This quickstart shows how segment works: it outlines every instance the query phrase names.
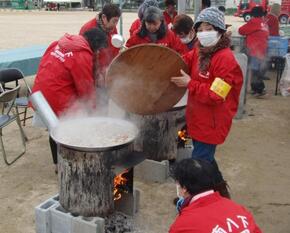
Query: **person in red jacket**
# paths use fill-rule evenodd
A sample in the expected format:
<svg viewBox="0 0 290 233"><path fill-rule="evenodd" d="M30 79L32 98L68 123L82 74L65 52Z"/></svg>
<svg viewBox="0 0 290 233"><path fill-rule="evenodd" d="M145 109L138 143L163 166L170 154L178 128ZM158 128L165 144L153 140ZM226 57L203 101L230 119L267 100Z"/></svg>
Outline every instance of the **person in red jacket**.
<svg viewBox="0 0 290 233"><path fill-rule="evenodd" d="M170 29L173 23L175 16L176 18L177 12L175 8L176 6L176 1L174 0L165 0L165 6L166 8L164 12L163 13L164 19L169 29Z"/></svg>
<svg viewBox="0 0 290 233"><path fill-rule="evenodd" d="M217 169L216 180L220 187L220 194L229 198L226 181L225 182L214 157L216 146L224 142L228 134L232 124L232 120L236 113L238 108L240 91L243 83L243 74L230 48L230 40L226 32L226 28L224 20L224 14L215 7L210 7L201 11L195 22L194 27L197 32L197 37L199 41L198 46L188 53L184 55L184 59L189 68L189 75L181 70L182 77L172 77L171 81L180 87L187 87L189 91L186 112L187 131L193 142L193 147L192 158L205 159L212 163Z"/></svg>
<svg viewBox="0 0 290 233"><path fill-rule="evenodd" d="M210 163L204 160L186 159L176 164L172 171L172 175L176 182L177 194L180 198L178 206L179 214L170 228L169 233L241 233L260 233L262 232L256 223L251 213L242 206L226 198L221 197L218 192L214 192L215 187L214 172L215 174L214 168Z"/></svg>
<svg viewBox="0 0 290 233"><path fill-rule="evenodd" d="M251 71L251 84L252 94L256 95L257 97L262 96L266 94L265 90L265 85L263 81L264 75L266 70L265 67L265 62L267 50L268 41L268 37L269 33L268 28L264 21L264 11L262 7L254 7L251 12L252 18L244 25L239 28L239 34L246 36L246 43L247 51L249 58L249 67Z"/></svg>
<svg viewBox="0 0 290 233"><path fill-rule="evenodd" d="M98 80L99 86L104 86L104 79L107 68L113 59L113 58L117 56L119 52L119 48L114 47L111 42L112 35L117 34L117 29L116 27L118 23L119 19L121 15L121 11L117 5L111 4L106 4L96 18L94 18L83 25L80 30L79 34L82 35L88 30L94 28L99 28L104 31L107 35L107 40L108 48L102 49L98 55L98 61L99 61L97 73L98 73Z"/></svg>
<svg viewBox="0 0 290 233"><path fill-rule="evenodd" d="M52 43L45 52L41 60L35 80L32 92L41 91L44 96L57 116L60 116L73 106L76 107L77 103L86 103L90 106L95 106L96 97L95 80L93 76L94 62L97 63L94 58L96 53L102 48L107 47L107 39L106 35L101 29L94 28L85 32L84 35L72 35L66 34L59 40ZM57 164L57 148L55 143L50 137L50 142L54 164Z"/></svg>
<svg viewBox="0 0 290 233"><path fill-rule="evenodd" d="M197 40L195 31L193 27L194 23L192 19L192 18L187 15L183 14L176 16L173 23L172 29L175 33L180 39L183 44L187 46L186 47L187 52L191 51L196 45Z"/></svg>
<svg viewBox="0 0 290 233"><path fill-rule="evenodd" d="M148 7L153 6L158 8L159 6L158 2L155 0L145 0L140 6L138 10L138 17L132 24L129 30L130 36L132 36L133 35L135 31L137 31L141 28L143 16L145 11Z"/></svg>
<svg viewBox="0 0 290 233"><path fill-rule="evenodd" d="M181 54L186 53L185 47L172 31L168 29L164 21L162 12L159 8L150 6L146 10L142 22L141 28L137 31L127 40L126 45L127 47L131 47L135 45L143 44L152 43L168 47L176 51Z"/></svg>
<svg viewBox="0 0 290 233"><path fill-rule="evenodd" d="M266 24L268 25L269 33L270 36L279 36L279 20L278 18L280 14L281 8L280 4L274 3L271 7L270 13L267 14L265 20Z"/></svg>

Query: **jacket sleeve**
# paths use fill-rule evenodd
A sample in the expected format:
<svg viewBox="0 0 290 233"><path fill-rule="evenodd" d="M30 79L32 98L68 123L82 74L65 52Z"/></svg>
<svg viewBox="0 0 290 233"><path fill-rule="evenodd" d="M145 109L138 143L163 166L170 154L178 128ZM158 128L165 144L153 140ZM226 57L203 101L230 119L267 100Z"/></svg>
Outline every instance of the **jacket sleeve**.
<svg viewBox="0 0 290 233"><path fill-rule="evenodd" d="M227 97L230 96L230 92L233 90L236 85L241 86L242 82L242 74L241 70L239 66L234 59L233 57L222 56L214 63L214 67L210 69L214 78L218 77L224 80L228 84L232 87ZM222 103L227 100L219 96L212 91L210 89L212 83L203 83L193 78L188 85L189 94L197 97L196 99L202 103L209 105L217 105Z"/></svg>
<svg viewBox="0 0 290 233"><path fill-rule="evenodd" d="M182 55L182 57L185 63L188 67L189 68L189 72L190 72L192 68L193 58L195 55L196 57L196 49L194 49Z"/></svg>
<svg viewBox="0 0 290 233"><path fill-rule="evenodd" d="M71 75L72 75L76 90L77 90L77 95L81 98L88 98L94 100L96 99L95 86L93 76L93 67L92 56L88 54L81 54L83 55L74 58L75 60L74 64L71 68Z"/></svg>
<svg viewBox="0 0 290 233"><path fill-rule="evenodd" d="M169 29L171 40L170 39L171 45L171 47L177 52L182 55L186 53L187 51L186 45L182 43L178 37L170 30Z"/></svg>
<svg viewBox="0 0 290 233"><path fill-rule="evenodd" d="M246 35L244 36L248 35L257 30L253 24L251 20L239 28L238 32L240 33L238 34L244 35Z"/></svg>
<svg viewBox="0 0 290 233"><path fill-rule="evenodd" d="M127 40L126 44L126 48L127 46L128 48L138 44L138 39L136 33L135 33Z"/></svg>

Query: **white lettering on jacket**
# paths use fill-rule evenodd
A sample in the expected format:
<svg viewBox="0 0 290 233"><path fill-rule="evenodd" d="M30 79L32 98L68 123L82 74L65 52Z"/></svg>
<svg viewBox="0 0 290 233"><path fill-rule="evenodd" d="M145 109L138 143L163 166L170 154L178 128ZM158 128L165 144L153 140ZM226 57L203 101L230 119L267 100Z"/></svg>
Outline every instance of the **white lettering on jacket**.
<svg viewBox="0 0 290 233"><path fill-rule="evenodd" d="M243 216L237 215L235 221L234 220L230 218L226 218L225 220L226 224L225 223L226 229L218 225L217 225L212 229L212 233L229 233L233 232L234 229L241 229L240 233L250 233L249 229L247 229L247 228L249 224L247 220L247 217Z"/></svg>
<svg viewBox="0 0 290 233"><path fill-rule="evenodd" d="M62 62L64 62L66 57L71 57L73 56L73 52L63 53L59 50L59 46L56 46L53 52L52 52L49 54L53 56Z"/></svg>

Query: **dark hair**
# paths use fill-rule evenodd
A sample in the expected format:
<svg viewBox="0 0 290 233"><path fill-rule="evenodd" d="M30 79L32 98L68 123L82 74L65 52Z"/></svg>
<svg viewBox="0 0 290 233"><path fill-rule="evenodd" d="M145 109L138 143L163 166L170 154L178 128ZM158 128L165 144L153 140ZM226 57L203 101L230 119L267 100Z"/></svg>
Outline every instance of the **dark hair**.
<svg viewBox="0 0 290 233"><path fill-rule="evenodd" d="M221 12L225 13L226 9L224 6L219 6L218 8Z"/></svg>
<svg viewBox="0 0 290 233"><path fill-rule="evenodd" d="M175 6L176 5L176 1L174 0L165 0L164 3L166 7L171 6L169 5Z"/></svg>
<svg viewBox="0 0 290 233"><path fill-rule="evenodd" d="M99 28L94 28L87 31L83 34L84 38L88 41L90 48L95 52L101 48L107 47L107 36L105 32Z"/></svg>
<svg viewBox="0 0 290 233"><path fill-rule="evenodd" d="M202 0L202 9L203 9L207 8L211 6L211 1L209 0Z"/></svg>
<svg viewBox="0 0 290 233"><path fill-rule="evenodd" d="M108 3L107 5L106 3L102 9L102 10L99 14L99 19L101 19L102 15L105 15L108 21L112 18L115 17L119 17L121 16L121 12L120 8L116 5Z"/></svg>
<svg viewBox="0 0 290 233"><path fill-rule="evenodd" d="M263 17L265 14L265 13L262 7L260 6L256 6L258 7L254 7L251 12L252 13L250 13L252 17L257 17L255 18L259 17Z"/></svg>
<svg viewBox="0 0 290 233"><path fill-rule="evenodd" d="M174 20L173 25L173 29L176 34L183 34L181 33L188 34L193 28L194 23L192 19L192 18L185 14L180 14L182 15L177 15Z"/></svg>
<svg viewBox="0 0 290 233"><path fill-rule="evenodd" d="M159 40L165 37L165 36L167 32L167 26L164 22L164 20L162 20L162 22L159 29L158 29L156 33L157 37L158 41ZM145 23L145 19L144 21L143 19L142 24L140 31L139 30L138 35L142 38L146 37L149 33L147 29Z"/></svg>
<svg viewBox="0 0 290 233"><path fill-rule="evenodd" d="M192 195L196 195L202 192L214 189L215 183L215 169L208 161L196 159L184 159L176 164L173 168L171 172L171 176L179 183L181 187L186 189L188 193Z"/></svg>

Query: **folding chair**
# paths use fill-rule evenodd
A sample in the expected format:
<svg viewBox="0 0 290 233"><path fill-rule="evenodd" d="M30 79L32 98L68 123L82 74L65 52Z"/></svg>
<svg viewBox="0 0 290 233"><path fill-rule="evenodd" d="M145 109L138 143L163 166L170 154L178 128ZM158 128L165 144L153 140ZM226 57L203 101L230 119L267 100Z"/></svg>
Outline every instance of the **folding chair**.
<svg viewBox="0 0 290 233"><path fill-rule="evenodd" d="M15 101L19 91L20 87L19 85L16 87L10 90L4 90L4 89L0 83L0 89L2 93L0 95L0 103L2 107L2 113L0 116L0 144L5 163L8 165L12 164L17 160L24 154L26 150L26 146L25 141L26 141L26 137L21 125L18 110L16 106L15 105ZM21 153L16 156L12 161L8 161L4 145L3 138L3 128L7 126L14 121L16 121L18 126L20 130L21 139L23 148L22 147Z"/></svg>
<svg viewBox="0 0 290 233"><path fill-rule="evenodd" d="M28 101L28 96L31 91L29 86L26 81L23 74L19 69L13 68L7 68L9 69L4 69L0 70L0 82L4 88L5 89L10 89L6 87L6 84L11 82L15 82L15 88L18 84L18 80L23 80L27 90L27 95L22 97L17 96L15 103L18 108L22 108L24 110L18 113L23 116L24 117L20 120L23 121L23 126L25 126L26 120L32 118L32 116L27 117Z"/></svg>

